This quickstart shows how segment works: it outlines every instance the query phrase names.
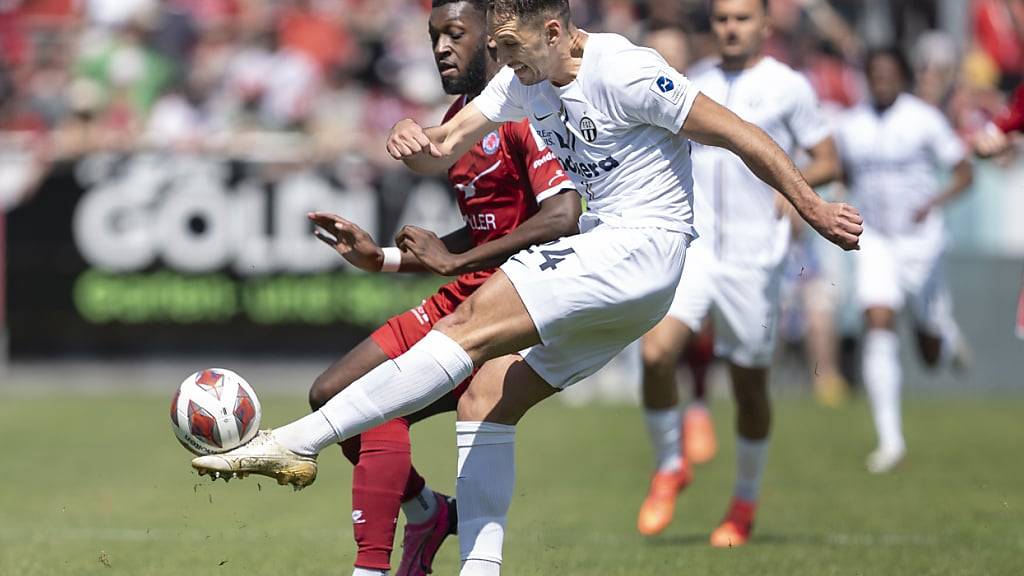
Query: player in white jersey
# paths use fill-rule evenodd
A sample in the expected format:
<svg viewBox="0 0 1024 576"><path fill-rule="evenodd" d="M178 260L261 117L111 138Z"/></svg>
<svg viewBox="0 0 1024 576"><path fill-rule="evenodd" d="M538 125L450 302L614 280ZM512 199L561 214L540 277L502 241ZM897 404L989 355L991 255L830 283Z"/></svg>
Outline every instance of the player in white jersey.
<svg viewBox="0 0 1024 576"><path fill-rule="evenodd" d="M695 216L699 238L688 251L688 265L667 316L642 339L643 397L646 422L656 457L656 469L636 523L643 535L658 534L672 521L677 494L692 480L691 468L680 448L681 425L674 371L678 357L710 312L713 318L717 352L729 361L737 412L737 476L732 503L721 525L710 534L713 546L736 546L747 542L757 504L770 427L770 407L767 388L768 370L774 350L782 268L790 234L789 220L781 209L777 192L753 174L741 160L726 150L697 144L694 150ZM700 92L765 130L788 155L804 149L811 158L802 175L811 186L827 183L839 175L839 164L833 140L810 83L793 69L762 53L762 44L770 33L767 0L712 0L710 7L711 27L718 44L721 60L691 78Z"/></svg>
<svg viewBox="0 0 1024 576"><path fill-rule="evenodd" d="M315 479L315 455L326 446L429 404L481 367L459 403L457 428L459 529L464 575L499 573L505 520L512 495L514 425L530 406L593 372L657 323L669 308L693 231L689 139L730 148L771 185L780 190L814 229L844 248L855 249L861 229L859 214L849 205L827 203L814 194L792 162L764 132L705 97L655 53L614 34L589 34L570 25L568 0L493 0L488 14L489 27L505 69L494 77L484 92L443 125L425 130L409 119L394 126L387 150L418 172L439 173L501 122L527 116L589 199L589 211L581 217L581 234L525 250L513 257L407 353L380 366L347 387L316 412L286 426L259 434L251 443L227 453L194 459L193 466L204 473L260 473L300 487ZM409 238L400 248L418 254L432 247L430 238Z"/></svg>
<svg viewBox="0 0 1024 576"><path fill-rule="evenodd" d="M910 74L901 53L894 50L874 50L865 62L871 100L846 114L837 132L837 142L853 200L864 213L865 229L857 259L857 297L865 314L866 330L863 346L863 375L880 444L867 458L867 469L876 473L888 471L901 461L905 452L900 413L901 375L895 313L907 305L915 322L921 355L928 366L935 366L945 359L960 360L965 349L952 313L950 296L943 277L941 258L945 245L943 216L940 207L964 192L972 182L972 169L961 141L938 110L905 91ZM940 185L939 174L952 170L952 178L944 187Z"/></svg>

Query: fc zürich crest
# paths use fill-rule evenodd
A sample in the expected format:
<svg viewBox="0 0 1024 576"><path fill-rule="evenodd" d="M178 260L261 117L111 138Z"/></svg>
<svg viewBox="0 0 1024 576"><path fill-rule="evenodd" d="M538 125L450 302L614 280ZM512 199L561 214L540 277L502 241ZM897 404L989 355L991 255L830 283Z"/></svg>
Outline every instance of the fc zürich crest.
<svg viewBox="0 0 1024 576"><path fill-rule="evenodd" d="M584 116L580 121L580 132L584 139L589 143L595 142L597 135L597 129L595 123L588 117Z"/></svg>

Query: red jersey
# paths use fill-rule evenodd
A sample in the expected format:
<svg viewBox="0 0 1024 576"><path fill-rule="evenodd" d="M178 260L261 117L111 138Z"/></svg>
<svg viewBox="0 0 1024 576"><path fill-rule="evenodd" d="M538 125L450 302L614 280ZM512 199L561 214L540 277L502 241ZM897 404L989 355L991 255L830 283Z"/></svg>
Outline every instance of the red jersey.
<svg viewBox="0 0 1024 576"><path fill-rule="evenodd" d="M556 157L533 131L526 119L516 122L506 122L488 134L449 168L448 177L458 196L458 204L475 246L506 235L536 213L541 202L563 190L575 188ZM450 313L495 271L487 270L462 275L452 282L441 287L433 299L444 315ZM445 122L454 115L467 103L464 96L455 101L445 115Z"/></svg>
<svg viewBox="0 0 1024 576"><path fill-rule="evenodd" d="M1019 131L1024 131L1024 83L1016 89L1008 109L1005 113L995 120L995 124L1005 133L1009 133Z"/></svg>

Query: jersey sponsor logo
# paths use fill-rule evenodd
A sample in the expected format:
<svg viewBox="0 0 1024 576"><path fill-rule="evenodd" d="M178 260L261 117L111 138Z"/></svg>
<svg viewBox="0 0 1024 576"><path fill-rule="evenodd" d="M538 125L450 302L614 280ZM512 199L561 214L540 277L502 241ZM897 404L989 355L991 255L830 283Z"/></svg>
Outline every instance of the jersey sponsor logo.
<svg viewBox="0 0 1024 576"><path fill-rule="evenodd" d="M500 139L497 131L493 131L484 136L481 142L484 152L489 155L493 154L500 148Z"/></svg>
<svg viewBox="0 0 1024 576"><path fill-rule="evenodd" d="M672 79L671 74L662 69L650 86L650 90L655 94L673 104L678 104L682 96L684 91L678 82Z"/></svg>
<svg viewBox="0 0 1024 576"><path fill-rule="evenodd" d="M611 171L620 165L619 161L613 157L609 156L598 162L577 162L567 155L565 158L559 158L564 168L570 172L589 179L594 178Z"/></svg>
<svg viewBox="0 0 1024 576"><path fill-rule="evenodd" d="M563 170L559 169L555 171L555 175L550 178L547 182L546 186L551 187L554 182L559 179L563 178L565 175ZM552 153L552 159L554 156Z"/></svg>
<svg viewBox="0 0 1024 576"><path fill-rule="evenodd" d="M532 171L537 169L544 164L556 158L554 152L550 151L544 155L534 161L531 166Z"/></svg>
<svg viewBox="0 0 1024 576"><path fill-rule="evenodd" d="M580 122L580 132L584 139L589 143L591 143L595 141L597 137L597 128L593 120L586 116L583 116Z"/></svg>
<svg viewBox="0 0 1024 576"><path fill-rule="evenodd" d="M482 213L480 214L469 214L464 216L466 224L473 230L478 231L497 230L495 213Z"/></svg>
<svg viewBox="0 0 1024 576"><path fill-rule="evenodd" d="M497 169L502 164L500 159L491 166L482 172L481 172L467 184L458 183L454 185L455 189L462 193L464 198L467 199L474 197L476 193L476 184L481 178Z"/></svg>
<svg viewBox="0 0 1024 576"><path fill-rule="evenodd" d="M430 325L430 320L427 314L423 305L416 307L411 309L410 311L421 325Z"/></svg>

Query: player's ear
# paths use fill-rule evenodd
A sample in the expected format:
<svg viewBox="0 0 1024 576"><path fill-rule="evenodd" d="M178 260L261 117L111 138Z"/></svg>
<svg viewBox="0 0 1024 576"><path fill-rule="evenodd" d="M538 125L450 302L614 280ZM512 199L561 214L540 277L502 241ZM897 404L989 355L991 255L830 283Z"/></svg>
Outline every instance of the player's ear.
<svg viewBox="0 0 1024 576"><path fill-rule="evenodd" d="M556 44L564 32L561 22L557 18L553 18L546 21L544 25L545 38L547 45L552 46Z"/></svg>

